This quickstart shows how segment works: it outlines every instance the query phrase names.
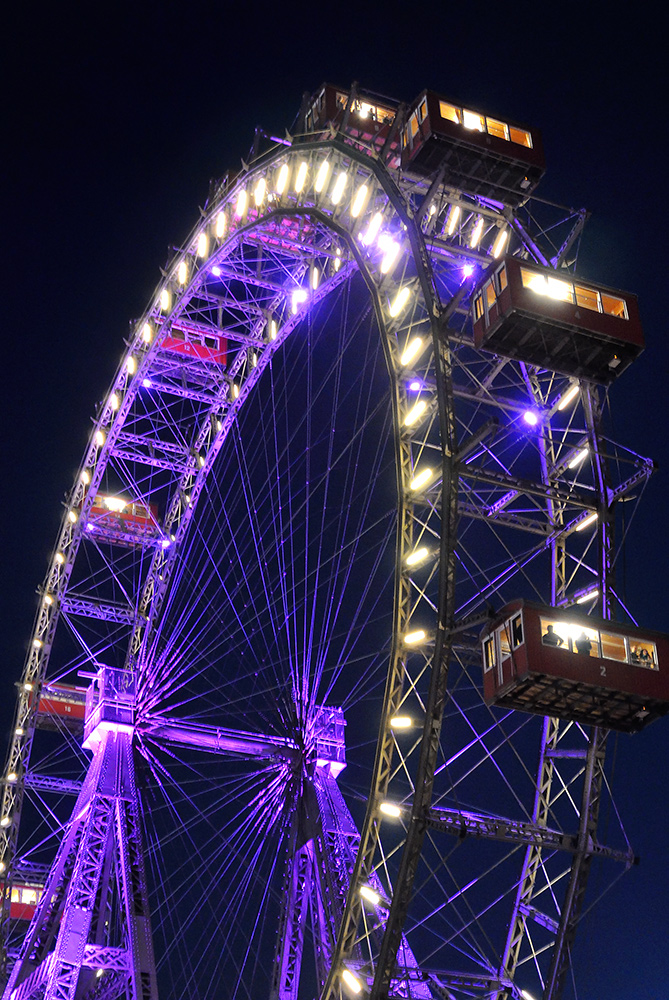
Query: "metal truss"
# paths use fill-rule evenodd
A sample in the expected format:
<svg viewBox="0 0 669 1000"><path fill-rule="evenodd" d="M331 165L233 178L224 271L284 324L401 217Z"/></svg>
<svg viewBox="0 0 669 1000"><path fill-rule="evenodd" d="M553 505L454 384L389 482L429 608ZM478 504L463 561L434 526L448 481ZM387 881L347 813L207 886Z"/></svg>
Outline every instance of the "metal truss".
<svg viewBox="0 0 669 1000"><path fill-rule="evenodd" d="M654 466L607 438L603 392L561 375L474 350L469 319L470 278L491 264L495 234L508 228L510 252L556 268L572 268L587 214L531 199L514 208L449 186L443 172L426 179L396 170L389 143L372 148L344 127L270 146L215 189L194 231L169 260L148 309L134 327L123 361L98 412L46 576L19 695L0 812L0 861L6 882L3 923L5 950L14 951L9 887L30 865L41 865L54 831L68 822L57 802L36 819L24 791L61 799L82 781L82 754L70 732L59 758L34 730L43 682L74 683L111 663L139 677L134 735L108 739L94 755L19 961L13 967L7 996L156 997L161 970L153 971L134 763L165 810L150 828L150 860L160 940L174 942L175 995L184 996L199 969L179 902L199 883L240 886L217 925L222 937L249 900L281 929L269 963L266 943L251 969L255 938L240 938L239 982L249 976L249 995L296 1000L310 975L324 998L349 996L356 984L372 997L519 998L522 990L552 1000L562 996L591 865L634 860L623 834L610 846L597 839L598 816L608 792L604 733L490 710L482 702L477 631L496 606L523 595L556 605L578 604L607 618L626 613L615 587L615 565L630 513ZM154 530L131 539L124 531L91 531L90 513L97 495L120 497L159 511ZM344 736L324 742L323 704L345 703L346 719L367 728L349 770L364 777L364 792L335 782ZM355 334L368 319L386 368L385 385ZM328 331L333 324L329 362L312 350L312 323ZM191 853L207 874L180 874ZM307 382L304 417L290 393ZM369 704L374 700L375 751L369 751ZM209 837L212 826L224 837L226 862ZM108 767L124 777L113 791L105 785ZM337 427L323 395L338 399ZM315 955L313 972L304 972L307 944ZM167 824L193 815L183 834ZM351 608L354 578L360 592L358 609ZM264 920L246 914L254 933Z"/></svg>

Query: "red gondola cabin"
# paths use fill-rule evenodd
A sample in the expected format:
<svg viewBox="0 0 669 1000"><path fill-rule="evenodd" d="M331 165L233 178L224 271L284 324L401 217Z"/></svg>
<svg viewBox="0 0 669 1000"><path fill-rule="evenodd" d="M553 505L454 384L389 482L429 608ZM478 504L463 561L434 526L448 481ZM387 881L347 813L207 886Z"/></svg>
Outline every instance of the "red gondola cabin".
<svg viewBox="0 0 669 1000"><path fill-rule="evenodd" d="M389 102L383 102L373 95L359 93L352 99L346 124L345 133L360 141L369 145L380 147L388 136L396 115L397 106ZM341 126L344 121L350 97L349 92L329 84L324 84L312 98L306 113L305 124L307 132L318 132L323 130L330 124L336 127ZM392 149L399 144L395 140Z"/></svg>
<svg viewBox="0 0 669 1000"><path fill-rule="evenodd" d="M637 732L669 711L669 636L580 614L572 609L558 609L518 600L503 608L482 636L484 697L487 703L547 716L553 716L627 732Z"/></svg>
<svg viewBox="0 0 669 1000"><path fill-rule="evenodd" d="M644 342L636 296L587 283L566 272L560 272L509 256L487 273L472 296L474 342L477 349L483 348L493 353L601 384L610 384L643 350Z"/></svg>
<svg viewBox="0 0 669 1000"><path fill-rule="evenodd" d="M160 533L158 522L158 508L152 504L148 504L135 500L126 500L120 497L97 494L94 500L85 529L96 537L100 537L124 545L134 545L146 540L158 539Z"/></svg>
<svg viewBox="0 0 669 1000"><path fill-rule="evenodd" d="M444 167L444 183L506 204L517 205L531 194L546 171L540 132L508 121L490 117L480 112L457 106L431 91L424 91L409 109L407 120L401 134L401 162L405 170L429 176Z"/></svg>
<svg viewBox="0 0 669 1000"><path fill-rule="evenodd" d="M43 885L35 883L24 883L16 881L12 884L10 899L10 918L13 920L29 921L33 916L43 891ZM6 891L4 884L2 888Z"/></svg>
<svg viewBox="0 0 669 1000"><path fill-rule="evenodd" d="M63 728L76 732L80 731L83 727L85 716L86 688L68 684L62 683L46 683L42 688L37 708L37 724L42 729L54 729L59 730Z"/></svg>

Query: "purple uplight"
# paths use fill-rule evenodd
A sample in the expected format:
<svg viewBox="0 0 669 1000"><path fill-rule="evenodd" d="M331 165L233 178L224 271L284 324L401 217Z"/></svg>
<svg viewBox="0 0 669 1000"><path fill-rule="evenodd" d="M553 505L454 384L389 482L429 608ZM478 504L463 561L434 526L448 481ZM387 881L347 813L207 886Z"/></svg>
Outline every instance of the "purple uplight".
<svg viewBox="0 0 669 1000"><path fill-rule="evenodd" d="M152 384L150 379L148 378L144 378L142 382L143 387L148 388L150 388Z"/></svg>
<svg viewBox="0 0 669 1000"><path fill-rule="evenodd" d="M523 418L526 423L531 426L536 426L539 421L539 417L536 411L529 409L523 413Z"/></svg>
<svg viewBox="0 0 669 1000"><path fill-rule="evenodd" d="M462 269L463 274L466 279L472 276L474 272L474 265L470 264L465 264Z"/></svg>
<svg viewBox="0 0 669 1000"><path fill-rule="evenodd" d="M163 549L168 549L171 543L170 539L164 537L161 541L161 545Z"/></svg>
<svg viewBox="0 0 669 1000"><path fill-rule="evenodd" d="M214 265L211 269L211 273L216 277L220 277L222 272L220 267L216 265Z"/></svg>
<svg viewBox="0 0 669 1000"><path fill-rule="evenodd" d="M415 392L420 391L422 387L422 383L418 380L415 379L408 383L407 390Z"/></svg>

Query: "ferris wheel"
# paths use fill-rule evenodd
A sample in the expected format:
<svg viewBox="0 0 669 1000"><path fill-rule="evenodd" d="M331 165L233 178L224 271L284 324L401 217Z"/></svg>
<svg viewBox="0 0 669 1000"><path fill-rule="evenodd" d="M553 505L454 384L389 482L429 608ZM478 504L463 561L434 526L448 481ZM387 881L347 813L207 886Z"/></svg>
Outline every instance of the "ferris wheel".
<svg viewBox="0 0 669 1000"><path fill-rule="evenodd" d="M1 817L7 997L173 998L432 997L555 1000L571 991L572 949L592 866L614 879L635 857L619 825L600 836L598 818L611 804L605 757L608 729L638 729L667 710L660 688L622 696L566 679L513 688L504 670L519 663L534 620L561 634L558 657L576 656L581 633L594 661L657 681L662 639L602 622L630 616L615 589L618 502L634 502L654 466L606 436L605 390L642 349L633 297L577 279L572 267L586 216L534 197L544 168L538 132L452 104L427 91L410 106L325 85L302 109L294 133L281 140L258 136L250 162L218 184L190 236L172 255L99 409L42 590L5 775ZM484 671L499 679L499 691L484 690Z"/></svg>

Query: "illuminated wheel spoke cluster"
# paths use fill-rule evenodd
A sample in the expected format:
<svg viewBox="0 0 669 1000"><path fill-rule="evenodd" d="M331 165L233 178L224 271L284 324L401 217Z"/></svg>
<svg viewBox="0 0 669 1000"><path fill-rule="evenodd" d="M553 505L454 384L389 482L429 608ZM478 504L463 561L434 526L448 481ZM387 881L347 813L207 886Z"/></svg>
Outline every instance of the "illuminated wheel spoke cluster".
<svg viewBox="0 0 669 1000"><path fill-rule="evenodd" d="M3 871L40 886L88 763L81 745L84 687L103 667L132 670L138 681L134 734L146 829L146 860L157 965L157 985L162 997L200 996L223 978L235 997L368 994L428 998L559 996L591 865L632 862L628 843L599 844L595 833L605 782L605 736L578 725L489 709L482 698L479 633L495 608L524 593L543 604L615 611L615 501L632 497L652 472L651 463L605 438L599 391L581 379L473 348L470 319L472 289L488 265L510 253L546 266L572 265L585 216L511 194L499 201L477 192L493 183L493 167L471 190L442 171L401 170L393 112L351 96L338 99L339 133L319 129L272 148L216 191L197 226L170 261L97 416L47 575L22 683L0 817ZM117 996L135 963L115 911L114 954L87 952L100 996ZM36 966L23 954L11 983L28 1000L47 974L46 951ZM4 927L10 962L16 958L17 923L6 900ZM97 860L112 911L115 880Z"/></svg>

